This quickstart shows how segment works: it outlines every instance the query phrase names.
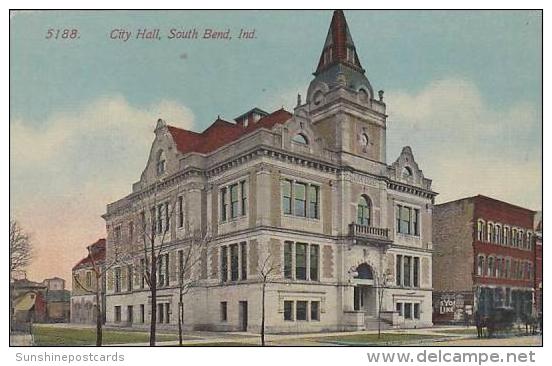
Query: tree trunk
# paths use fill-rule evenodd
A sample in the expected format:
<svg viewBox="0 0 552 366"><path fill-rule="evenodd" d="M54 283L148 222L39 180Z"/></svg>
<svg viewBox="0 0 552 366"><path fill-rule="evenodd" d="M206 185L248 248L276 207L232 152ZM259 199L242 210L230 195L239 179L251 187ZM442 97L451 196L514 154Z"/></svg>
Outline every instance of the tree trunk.
<svg viewBox="0 0 552 366"><path fill-rule="evenodd" d="M179 302L178 321L179 343L180 346L184 345L183 344L182 334L183 316L183 296L182 289L180 286L179 293Z"/></svg>
<svg viewBox="0 0 552 366"><path fill-rule="evenodd" d="M96 292L95 296L96 300L96 346L102 346L102 339L103 335L102 328L102 312L101 305L100 282L100 278L96 277Z"/></svg>
<svg viewBox="0 0 552 366"><path fill-rule="evenodd" d="M266 283L267 282L263 281L262 290L262 310L261 329L261 345L265 347L265 295Z"/></svg>
<svg viewBox="0 0 552 366"><path fill-rule="evenodd" d="M150 346L155 346L156 340L156 333L157 311L157 303L156 299L157 293L157 258L152 254L151 266L150 273L150 279L151 301L151 306L150 329ZM153 242L152 244L152 252L153 250Z"/></svg>

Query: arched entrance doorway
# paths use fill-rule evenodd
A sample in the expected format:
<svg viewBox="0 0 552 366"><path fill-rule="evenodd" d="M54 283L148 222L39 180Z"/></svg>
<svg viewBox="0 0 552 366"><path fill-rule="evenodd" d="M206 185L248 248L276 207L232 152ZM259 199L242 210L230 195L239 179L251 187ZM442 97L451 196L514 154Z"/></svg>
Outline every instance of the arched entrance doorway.
<svg viewBox="0 0 552 366"><path fill-rule="evenodd" d="M373 268L366 263L361 263L356 269L354 279L353 277L354 291L354 297L353 302L355 311L363 311L370 316L374 316L377 314L376 301L376 293L374 285L374 275Z"/></svg>

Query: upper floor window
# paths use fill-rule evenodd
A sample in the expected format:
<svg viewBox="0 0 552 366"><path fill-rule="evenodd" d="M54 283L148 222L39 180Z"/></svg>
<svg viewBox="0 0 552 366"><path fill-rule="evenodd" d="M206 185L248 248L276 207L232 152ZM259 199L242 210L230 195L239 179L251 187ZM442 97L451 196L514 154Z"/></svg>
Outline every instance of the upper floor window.
<svg viewBox="0 0 552 366"><path fill-rule="evenodd" d="M292 139L294 142L306 145L308 145L308 140L306 136L304 134L300 133L298 134L296 134Z"/></svg>
<svg viewBox="0 0 552 366"><path fill-rule="evenodd" d="M282 209L284 214L291 214L296 216L313 218L317 219L319 218L320 202L319 186L300 182L295 182L287 179L282 182Z"/></svg>
<svg viewBox="0 0 552 366"><path fill-rule="evenodd" d="M477 240L479 241L483 241L484 237L484 222L480 221L478 221L477 224Z"/></svg>
<svg viewBox="0 0 552 366"><path fill-rule="evenodd" d="M242 180L242 181L230 184L230 186L222 187L220 191L220 213L221 221L225 221L229 218L234 219L240 216L245 216L247 213L247 189L246 180Z"/></svg>
<svg viewBox="0 0 552 366"><path fill-rule="evenodd" d="M178 227L183 227L184 221L184 213L183 198L184 197L180 196L178 198Z"/></svg>
<svg viewBox="0 0 552 366"><path fill-rule="evenodd" d="M493 238L494 229L494 225L492 223L488 223L487 226L487 242L491 243Z"/></svg>
<svg viewBox="0 0 552 366"><path fill-rule="evenodd" d="M496 225L495 227L494 236L494 243L500 244L501 242L501 236L502 230L500 225Z"/></svg>
<svg viewBox="0 0 552 366"><path fill-rule="evenodd" d="M419 209L415 209L407 206L398 205L396 211L396 217L397 233L407 234L412 235L419 236Z"/></svg>
<svg viewBox="0 0 552 366"><path fill-rule="evenodd" d="M507 227L503 227L503 231L502 242L504 245L508 245L509 243L509 229Z"/></svg>
<svg viewBox="0 0 552 366"><path fill-rule="evenodd" d="M478 276L482 276L484 273L485 258L483 255L479 255L478 257L477 266L477 274Z"/></svg>
<svg viewBox="0 0 552 366"><path fill-rule="evenodd" d="M495 271L494 264L494 259L493 257L489 257L487 263L487 275L488 277L492 277L494 274L494 269Z"/></svg>
<svg viewBox="0 0 552 366"><path fill-rule="evenodd" d="M227 219L227 208L228 204L227 189L228 188L224 187L221 190L221 219L222 221L226 221Z"/></svg>
<svg viewBox="0 0 552 366"><path fill-rule="evenodd" d="M159 150L156 161L156 167L157 173L158 175L164 173L166 168L166 162L165 155L163 150Z"/></svg>
<svg viewBox="0 0 552 366"><path fill-rule="evenodd" d="M121 226L116 226L114 230L115 242L117 244L119 244L121 241Z"/></svg>
<svg viewBox="0 0 552 366"><path fill-rule="evenodd" d="M230 187L230 200L231 204L230 208L231 212L231 218L236 218L238 215L238 203L239 205L238 196L238 184L232 184Z"/></svg>
<svg viewBox="0 0 552 366"><path fill-rule="evenodd" d="M357 206L357 224L365 226L370 226L371 224L371 203L368 197L364 196L361 196L360 200Z"/></svg>
<svg viewBox="0 0 552 366"><path fill-rule="evenodd" d="M115 284L114 288L115 287L114 291L117 293L121 292L121 269L122 268L118 267L114 269Z"/></svg>

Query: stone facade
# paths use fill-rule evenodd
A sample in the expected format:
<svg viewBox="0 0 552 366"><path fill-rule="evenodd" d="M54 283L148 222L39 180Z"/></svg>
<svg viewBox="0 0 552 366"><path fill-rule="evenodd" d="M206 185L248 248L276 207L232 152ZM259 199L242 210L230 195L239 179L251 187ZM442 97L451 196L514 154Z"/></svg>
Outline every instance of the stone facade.
<svg viewBox="0 0 552 366"><path fill-rule="evenodd" d="M130 255L134 264L144 257L142 234L135 229L142 220L144 230L158 226L155 242L169 258L167 274L162 263L159 274L170 278L158 287L157 302L159 327L176 327L178 314L178 282L176 253L192 246L192 233L209 233L208 245L192 275L198 280L184 298L184 328L230 331L259 331L261 322L262 264L269 262L272 271L266 287L266 332L299 332L366 329L374 327L379 310L386 326L417 327L431 326L432 256L432 216L434 193L429 179L425 178L409 147L405 147L392 165L386 163L386 109L382 92L376 97L360 63L343 14L339 11L334 14L322 56L304 104L300 97L293 113L280 110L269 114L257 108L236 119L236 124L219 120L201 134L177 129L160 120L157 125L149 159L139 182L134 183L132 194L108 205L106 215L108 262L117 252ZM151 293L141 279L139 268L125 264L112 268L107 275L107 324L122 326L147 327L150 315ZM129 268L134 272L134 284L129 286ZM381 308L378 301L380 289L383 293Z"/></svg>

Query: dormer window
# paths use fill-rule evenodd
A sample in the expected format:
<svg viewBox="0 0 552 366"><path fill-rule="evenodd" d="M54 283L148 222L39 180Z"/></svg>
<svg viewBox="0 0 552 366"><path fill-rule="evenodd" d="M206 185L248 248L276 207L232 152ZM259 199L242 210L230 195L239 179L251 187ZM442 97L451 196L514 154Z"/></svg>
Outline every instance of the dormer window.
<svg viewBox="0 0 552 366"><path fill-rule="evenodd" d="M157 160L156 164L157 172L158 175L163 174L165 171L166 165L165 167L166 162L165 155L163 151L164 150L160 150L157 155Z"/></svg>
<svg viewBox="0 0 552 366"><path fill-rule="evenodd" d="M306 145L308 145L308 140L305 135L304 135L300 133L298 134L296 134L292 139L294 142Z"/></svg>

